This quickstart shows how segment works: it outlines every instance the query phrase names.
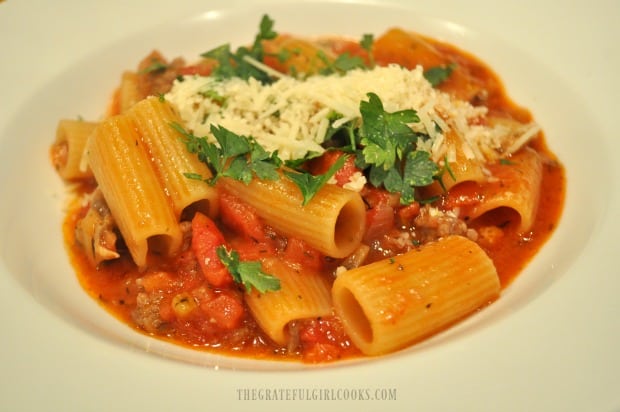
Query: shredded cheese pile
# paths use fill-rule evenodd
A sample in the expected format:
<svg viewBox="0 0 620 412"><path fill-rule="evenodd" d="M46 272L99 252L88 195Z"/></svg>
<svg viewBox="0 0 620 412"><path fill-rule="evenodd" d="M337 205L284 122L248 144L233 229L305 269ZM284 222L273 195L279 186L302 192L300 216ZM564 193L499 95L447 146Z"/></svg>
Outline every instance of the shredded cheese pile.
<svg viewBox="0 0 620 412"><path fill-rule="evenodd" d="M454 162L458 148L445 144L445 134L450 130L460 137L461 151L468 158L482 161L496 159L499 155L516 151L538 132L537 125L524 125L520 131L502 124L491 126L480 120L488 113L486 107L475 107L467 102L455 99L433 87L424 77L422 67L411 70L395 65L367 70L352 70L343 75L311 76L304 79L282 76L272 84L264 85L254 79L245 80L238 78L220 80L213 77L187 76L176 80L170 92L165 95L166 100L175 105L187 129L196 136L211 136L210 125L222 126L239 135L251 136L268 151L276 151L283 160L302 158L308 152L324 152L322 147L333 113L342 116L331 125L336 128L350 121L358 121L361 117L359 109L360 101L368 99L367 94L371 92L378 94L387 112L415 109L421 121L410 125L414 131L426 134L431 137L418 149L428 151L435 162L446 158Z"/></svg>

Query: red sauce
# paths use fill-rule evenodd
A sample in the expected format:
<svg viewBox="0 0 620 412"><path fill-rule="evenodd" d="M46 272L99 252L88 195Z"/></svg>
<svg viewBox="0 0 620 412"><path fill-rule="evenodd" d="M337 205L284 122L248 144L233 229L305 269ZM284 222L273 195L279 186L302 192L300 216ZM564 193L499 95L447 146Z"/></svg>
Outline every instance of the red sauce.
<svg viewBox="0 0 620 412"><path fill-rule="evenodd" d="M298 321L288 328L295 340L286 348L273 343L260 329L245 306L241 290L235 284L214 287L205 280L192 247L169 260L150 255L149 269L145 272L138 271L127 254L93 268L75 241L74 228L83 211L76 206L67 216L64 226L65 240L82 286L111 313L138 331L196 349L205 349L213 352L259 358L321 362L359 356L360 352L351 344L336 316ZM450 45L394 29L375 40L372 56L377 64L398 63L410 68L420 64L429 67L456 63L457 67L451 77L439 87L475 104L485 104L493 115L508 117L524 122L531 120L531 113L510 101L497 76L483 63L474 57ZM542 134L531 145L543 155L544 159L540 204L534 225L526 234L516 231L518 217L512 210L497 210L471 223L470 227L483 234L479 242L496 265L503 287L507 286L527 264L549 237L559 221L565 194L565 178L564 169L547 147ZM264 253L274 254L293 264L323 269L329 278L339 262L331 260L310 249L299 239L285 239L267 227L260 226L261 242L248 242L236 232L252 229L252 214L241 204L242 213L250 220L224 225L218 221L227 239L247 256L259 256ZM372 208L368 218L371 223L365 240L376 245L367 262L399 251L390 249L383 236L396 229L420 212L420 204L402 208L393 202L393 196L377 190L365 191L365 199ZM332 50L337 53L347 52L369 60L368 54L356 43L344 40L331 41ZM475 188L459 187L462 199L475 196ZM207 65L194 65L179 69L188 72ZM178 309L188 314L179 317Z"/></svg>

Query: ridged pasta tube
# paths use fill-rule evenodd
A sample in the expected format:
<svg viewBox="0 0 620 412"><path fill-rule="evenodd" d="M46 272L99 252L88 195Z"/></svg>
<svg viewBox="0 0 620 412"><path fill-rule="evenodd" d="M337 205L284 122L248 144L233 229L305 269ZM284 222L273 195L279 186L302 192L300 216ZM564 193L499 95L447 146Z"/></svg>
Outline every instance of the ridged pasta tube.
<svg viewBox="0 0 620 412"><path fill-rule="evenodd" d="M326 316L332 314L332 306L329 285L323 276L319 273L305 270L303 273L295 270L282 261L275 259L263 259L262 264L264 272L272 274L280 280L281 288L276 291L272 291L262 294L254 290L246 295L246 302L256 320L266 334L279 345L286 345L288 338L285 330L290 321Z"/></svg>
<svg viewBox="0 0 620 412"><path fill-rule="evenodd" d="M181 134L172 127L172 123L182 124L181 119L168 102L157 97L151 96L135 104L127 111L127 115L135 122L138 132L167 195L172 200L175 216L179 219L184 213L189 221L194 212L200 212L206 215L212 216L216 214L218 202L216 189L201 181L187 178L183 173L188 172L196 173L206 178L211 177L210 169L194 155L189 152L181 139Z"/></svg>
<svg viewBox="0 0 620 412"><path fill-rule="evenodd" d="M302 195L298 187L288 179L282 177L276 181L255 179L248 185L229 178L223 178L219 180L220 187L253 206L260 217L267 223L284 234L302 239L310 245L328 256L339 258L348 256L360 245L365 229L365 204L358 193L330 184L324 186L307 205L302 206Z"/></svg>
<svg viewBox="0 0 620 412"><path fill-rule="evenodd" d="M141 143L140 136L133 121L123 114L109 118L101 122L89 139L86 147L89 164L134 261L140 267L145 267L148 250L168 255L176 252L181 246L182 234L171 204L150 163L149 156Z"/></svg>
<svg viewBox="0 0 620 412"><path fill-rule="evenodd" d="M475 242L461 236L450 236L401 255L340 273L333 284L332 293L335 312L342 320L345 330L355 345L366 355L377 355L394 351L427 337L452 324L497 298L500 290L500 282L493 262Z"/></svg>
<svg viewBox="0 0 620 412"><path fill-rule="evenodd" d="M92 172L83 161L84 148L89 137L96 127L98 123L79 120L64 119L59 121L56 132L56 138L54 143L51 148L51 155L54 166L61 177L66 180L80 180L87 179L92 177Z"/></svg>

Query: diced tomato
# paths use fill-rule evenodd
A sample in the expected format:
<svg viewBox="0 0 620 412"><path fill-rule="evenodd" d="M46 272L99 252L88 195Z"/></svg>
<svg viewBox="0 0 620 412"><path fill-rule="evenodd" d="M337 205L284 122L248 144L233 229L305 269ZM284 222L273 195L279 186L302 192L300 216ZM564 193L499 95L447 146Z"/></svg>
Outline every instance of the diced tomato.
<svg viewBox="0 0 620 412"><path fill-rule="evenodd" d="M191 75L208 76L212 73L215 63L208 61L201 61L199 63L183 67L177 70L179 75Z"/></svg>
<svg viewBox="0 0 620 412"><path fill-rule="evenodd" d="M213 299L205 302L203 302L200 307L204 310L208 317L216 323L221 329L230 330L237 328L241 323L244 313L244 309L241 301L231 294L223 293Z"/></svg>
<svg viewBox="0 0 620 412"><path fill-rule="evenodd" d="M202 213L196 213L192 221L192 236L191 247L197 259L199 265L205 277L210 284L215 287L222 287L230 285L233 281L232 277L217 255L216 251L217 247L225 244L225 239L223 235L212 220Z"/></svg>
<svg viewBox="0 0 620 412"><path fill-rule="evenodd" d="M481 189L480 185L472 181L465 181L451 188L443 199L442 202L442 208L449 210L456 208L465 208L472 207L480 203L481 199Z"/></svg>
<svg viewBox="0 0 620 412"><path fill-rule="evenodd" d="M286 247L284 251L283 258L291 263L298 264L305 268L313 270L322 270L324 266L324 256L322 253L308 245L307 243L300 239L291 237L288 238Z"/></svg>
<svg viewBox="0 0 620 412"><path fill-rule="evenodd" d="M268 55L265 55L263 59L263 63L267 66L279 72L286 73L287 71L287 67L275 56L267 54Z"/></svg>
<svg viewBox="0 0 620 412"><path fill-rule="evenodd" d="M317 175L326 173L328 170L344 153L340 151L327 151L319 157L310 161L309 168L312 174ZM336 181L338 186L342 186L351 181L352 176L357 172L361 172L360 169L355 166L355 157L350 154L343 166L334 174L334 178Z"/></svg>
<svg viewBox="0 0 620 412"><path fill-rule="evenodd" d="M368 186L363 189L362 194L364 201L370 209L382 204L390 206L394 208L400 204L400 195L395 193L390 193L383 189L375 188L371 186Z"/></svg>
<svg viewBox="0 0 620 412"><path fill-rule="evenodd" d="M342 357L344 350L337 342L342 342L347 338L341 323L335 318L328 317L323 319L314 319L306 321L302 326L299 335L300 344L303 348L304 361L313 363L334 360Z"/></svg>
<svg viewBox="0 0 620 412"><path fill-rule="evenodd" d="M413 218L415 218L420 212L420 205L418 202L414 202L397 210L397 214L401 224L410 224Z"/></svg>
<svg viewBox="0 0 620 412"><path fill-rule="evenodd" d="M390 193L384 190L368 187L363 190L362 195L368 207L366 214L366 232L364 236L363 242L368 244L384 235L393 229L395 221L395 209L399 204L399 195Z"/></svg>
<svg viewBox="0 0 620 412"><path fill-rule="evenodd" d="M252 207L235 196L225 192L220 192L220 213L222 221L225 225L235 231L237 234L248 237L258 242L264 241L266 237L265 232L265 226L263 222Z"/></svg>
<svg viewBox="0 0 620 412"><path fill-rule="evenodd" d="M395 219L393 207L385 203L380 203L366 212L366 232L364 236L364 242L368 243L386 234L393 228Z"/></svg>

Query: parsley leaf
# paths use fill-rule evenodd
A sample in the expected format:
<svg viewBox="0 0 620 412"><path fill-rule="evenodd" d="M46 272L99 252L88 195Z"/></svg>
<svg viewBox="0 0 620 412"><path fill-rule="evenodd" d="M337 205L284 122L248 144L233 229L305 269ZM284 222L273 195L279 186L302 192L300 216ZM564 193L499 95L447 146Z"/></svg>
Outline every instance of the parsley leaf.
<svg viewBox="0 0 620 412"><path fill-rule="evenodd" d="M365 50L368 52L371 52L374 41L374 38L373 34L364 34L361 39L360 42L360 46Z"/></svg>
<svg viewBox="0 0 620 412"><path fill-rule="evenodd" d="M198 137L186 131L178 123L172 123L172 127L183 135L185 144L188 151L197 155L200 161L208 166L213 175L211 179L205 179L209 184L214 185L220 177L225 176L241 181L248 184L255 175L260 179L275 180L279 178L277 171L282 164L282 160L278 157L277 153L269 153L252 138L239 135L221 126L211 125L211 132L218 144L210 142L204 137ZM185 174L186 177L196 179L196 174L190 172Z"/></svg>
<svg viewBox="0 0 620 412"><path fill-rule="evenodd" d="M255 78L263 83L268 83L272 82L271 76L249 62L247 58L262 62L265 56L265 52L262 43L265 40L270 40L276 38L278 33L273 30L274 22L268 15L263 15L259 25L259 33L257 34L253 43L249 48L244 46L240 47L233 53L230 44L224 44L201 54L202 57L214 59L219 63L213 71L213 75L220 78L224 78L239 77L243 79Z"/></svg>
<svg viewBox="0 0 620 412"><path fill-rule="evenodd" d="M346 52L337 56L335 60L330 60L326 54L321 50L317 52L317 56L326 66L318 72L322 75L339 74L343 74L351 70L359 68L367 68L362 58L358 56L353 56Z"/></svg>
<svg viewBox="0 0 620 412"><path fill-rule="evenodd" d="M362 153L366 162L387 170L395 166L397 159L402 157L404 150L416 140L417 136L408 124L418 122L419 118L414 110L406 110L390 113L386 112L379 97L373 93L368 93L369 100L360 102L360 110L363 121L361 128L361 143L364 147Z"/></svg>
<svg viewBox="0 0 620 412"><path fill-rule="evenodd" d="M365 64L363 60L358 56L353 56L347 53L343 53L334 60L332 64L333 69L337 72L342 73L358 68L365 68Z"/></svg>
<svg viewBox="0 0 620 412"><path fill-rule="evenodd" d="M456 63L451 63L446 66L438 66L430 68L423 73L424 76L429 83L434 87L436 87L448 79L456 67Z"/></svg>
<svg viewBox="0 0 620 412"><path fill-rule="evenodd" d="M412 186L420 187L429 185L433 182L433 178L439 170L438 165L430 159L430 152L416 150L409 153L406 159L403 174L403 178L406 183Z"/></svg>
<svg viewBox="0 0 620 412"><path fill-rule="evenodd" d="M366 69L375 65L374 58L372 54L372 46L374 42L374 38L372 34L364 34L359 42L360 46L368 53L368 66L362 57L353 55L348 52L345 52L339 55L333 60L332 60L321 50L317 52L317 56L326 66L318 72L323 75L338 74L342 74L355 69Z"/></svg>
<svg viewBox="0 0 620 412"><path fill-rule="evenodd" d="M364 34L361 40L360 41L360 45L362 49L366 51L368 55L368 61L369 65L371 68L375 66L374 54L373 54L372 50L374 42L374 36L371 34Z"/></svg>
<svg viewBox="0 0 620 412"><path fill-rule="evenodd" d="M303 197L302 205L307 205L314 196L344 164L348 156L344 155L338 158L324 174L318 175L313 175L307 172L284 171L284 174L299 187L302 193Z"/></svg>
<svg viewBox="0 0 620 412"><path fill-rule="evenodd" d="M213 126L209 129L219 144L222 156L229 157L233 157L249 153L251 149L251 143L249 138L238 135L221 126Z"/></svg>
<svg viewBox="0 0 620 412"><path fill-rule="evenodd" d="M430 154L425 151L417 150L418 139L426 137L413 131L409 124L419 122L419 118L414 110L403 110L391 113L386 111L379 97L373 93L367 93L368 101L360 102L360 111L362 115L362 124L359 131L361 150L358 151L357 166L368 171L369 182L376 187L384 187L387 191L400 194L400 200L402 204L411 204L415 199L415 188L429 185L433 182L439 172L439 166L430 159Z"/></svg>
<svg viewBox="0 0 620 412"><path fill-rule="evenodd" d="M262 294L268 291L277 291L281 287L279 279L270 274L263 272L261 263L258 261L240 261L239 253L233 250L228 251L224 245L219 245L216 250L217 255L221 262L228 270L236 283L242 284L245 288L247 292L251 292L253 287Z"/></svg>

